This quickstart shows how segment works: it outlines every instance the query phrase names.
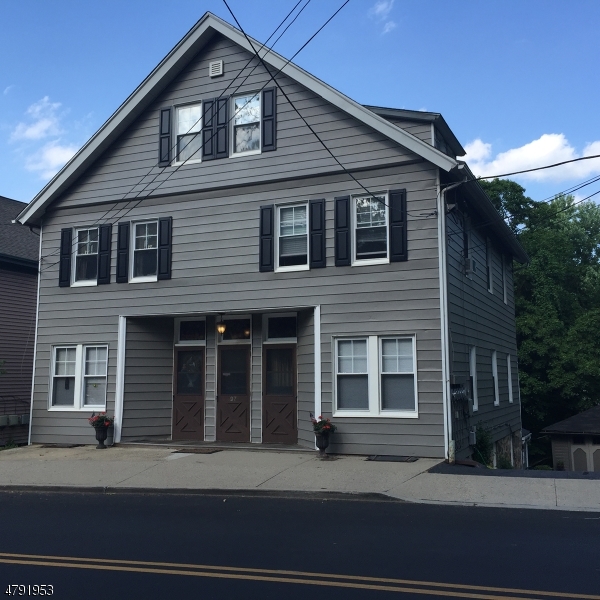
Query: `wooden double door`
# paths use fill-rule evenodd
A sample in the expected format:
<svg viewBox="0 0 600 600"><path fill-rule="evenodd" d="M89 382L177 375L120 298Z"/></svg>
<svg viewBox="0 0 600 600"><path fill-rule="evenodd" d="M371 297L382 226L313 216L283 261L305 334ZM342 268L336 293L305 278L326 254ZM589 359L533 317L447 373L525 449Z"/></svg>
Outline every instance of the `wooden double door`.
<svg viewBox="0 0 600 600"><path fill-rule="evenodd" d="M291 345L264 346L263 357L262 439L263 443L297 444L296 357L295 346ZM250 442L251 394L250 386L251 378L250 345L224 346L218 347L217 417L216 441L235 442Z"/></svg>

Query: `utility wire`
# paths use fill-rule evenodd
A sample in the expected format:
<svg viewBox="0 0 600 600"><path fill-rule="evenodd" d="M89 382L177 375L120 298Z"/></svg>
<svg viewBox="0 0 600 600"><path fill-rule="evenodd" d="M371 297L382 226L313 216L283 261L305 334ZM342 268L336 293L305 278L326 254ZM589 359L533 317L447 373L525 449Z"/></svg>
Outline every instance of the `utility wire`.
<svg viewBox="0 0 600 600"><path fill-rule="evenodd" d="M193 154L180 164L171 172L169 176L162 181L136 204L130 208L126 206L121 208L113 215L108 219L121 219L138 206L141 201L145 199L166 181L195 155L198 149ZM151 169L144 175L140 179L123 197L115 201L112 207L110 208L92 224L87 227L93 228L104 220L111 211L115 210L123 200L127 200L127 196L132 193L135 188L142 183L145 178L149 176L157 165L153 165ZM268 49L264 56L268 55L283 35L301 14L312 0L307 0L304 5L278 37ZM294 6L269 37L261 46L259 52L264 48L269 41L287 20L303 0L299 0ZM253 55L216 99L220 99L255 58ZM145 185L130 201L134 201L164 172L161 168L155 175L152 180ZM236 88L231 95L235 95L240 88L258 67L260 63L257 63ZM237 115L241 111L249 104L252 99L250 99L241 107L237 110L227 122L227 126ZM192 131L201 120L201 118L190 126L189 130L184 135L189 135ZM60 252L60 248L46 255L41 258L47 258L56 255ZM172 154L177 148L177 136L175 136L175 143L169 148ZM193 140L189 140L182 149L183 151ZM78 242L74 241L71 249L72 251ZM269 83L270 79L259 91L260 92ZM216 134L216 132L211 135L211 142ZM122 215L118 214L123 210L127 211ZM305 44L294 56L307 45ZM48 268L57 264L53 263Z"/></svg>
<svg viewBox="0 0 600 600"><path fill-rule="evenodd" d="M597 158L600 158L600 155L591 155L593 156L579 157L581 158L572 159L556 163L540 167L523 170L499 175L485 176L478 177L477 179L490 179L499 178L525 173L542 170L559 166L575 162Z"/></svg>

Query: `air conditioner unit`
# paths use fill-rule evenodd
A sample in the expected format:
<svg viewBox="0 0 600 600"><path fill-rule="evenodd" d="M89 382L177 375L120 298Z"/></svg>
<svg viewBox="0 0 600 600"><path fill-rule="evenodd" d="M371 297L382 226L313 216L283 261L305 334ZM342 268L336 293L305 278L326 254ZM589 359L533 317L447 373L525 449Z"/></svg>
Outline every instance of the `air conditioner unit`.
<svg viewBox="0 0 600 600"><path fill-rule="evenodd" d="M465 273L468 274L476 273L477 269L477 264L475 259L471 257L467 257L465 260Z"/></svg>

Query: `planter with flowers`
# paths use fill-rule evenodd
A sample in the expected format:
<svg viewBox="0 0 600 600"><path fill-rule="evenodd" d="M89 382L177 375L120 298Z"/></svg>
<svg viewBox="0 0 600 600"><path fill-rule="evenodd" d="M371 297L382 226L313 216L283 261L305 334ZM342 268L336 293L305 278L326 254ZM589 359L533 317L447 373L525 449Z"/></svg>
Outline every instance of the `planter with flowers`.
<svg viewBox="0 0 600 600"><path fill-rule="evenodd" d="M319 458L327 458L325 450L329 445L329 436L338 428L333 424L331 423L329 418L324 419L322 416L318 416L318 420L311 416L311 420L313 425L313 430L315 434L316 441L316 445L319 450Z"/></svg>
<svg viewBox="0 0 600 600"><path fill-rule="evenodd" d="M102 412L97 415L94 412L88 420L91 426L95 428L96 440L99 442L95 449L106 449L104 442L107 439L109 427L113 426L114 422L114 418L108 417L106 412Z"/></svg>

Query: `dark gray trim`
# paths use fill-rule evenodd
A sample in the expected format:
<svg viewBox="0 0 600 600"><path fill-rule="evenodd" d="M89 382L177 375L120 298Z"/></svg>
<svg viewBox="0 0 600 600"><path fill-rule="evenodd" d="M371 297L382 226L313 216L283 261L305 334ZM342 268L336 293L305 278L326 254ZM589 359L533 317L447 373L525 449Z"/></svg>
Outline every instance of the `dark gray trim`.
<svg viewBox="0 0 600 600"><path fill-rule="evenodd" d="M38 272L38 261L31 260L12 256L0 253L0 265L4 266L15 267L24 271Z"/></svg>

